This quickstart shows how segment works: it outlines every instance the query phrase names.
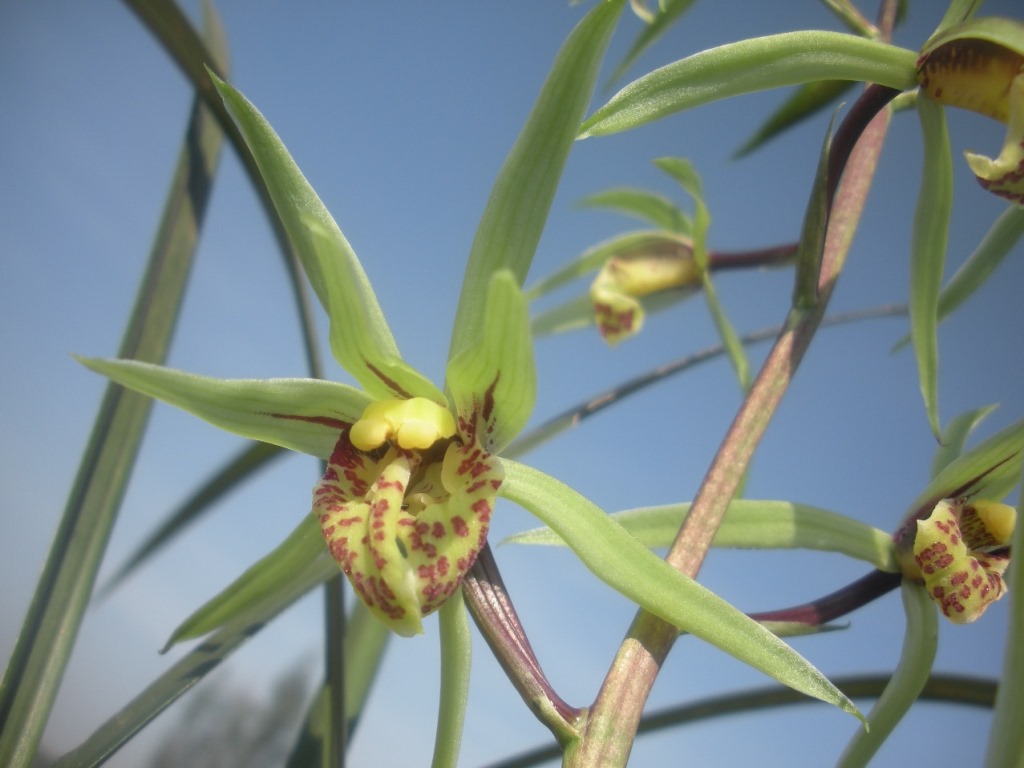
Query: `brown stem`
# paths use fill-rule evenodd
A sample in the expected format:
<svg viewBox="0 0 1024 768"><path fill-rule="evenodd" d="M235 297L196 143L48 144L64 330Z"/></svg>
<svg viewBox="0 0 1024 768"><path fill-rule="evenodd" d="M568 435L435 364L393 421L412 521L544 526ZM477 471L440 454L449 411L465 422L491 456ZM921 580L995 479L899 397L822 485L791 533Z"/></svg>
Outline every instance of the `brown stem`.
<svg viewBox="0 0 1024 768"><path fill-rule="evenodd" d="M721 271L725 270L780 266L792 263L798 251L799 243L790 243L781 245L758 249L734 252L720 251L708 251L708 266L711 271Z"/></svg>
<svg viewBox="0 0 1024 768"><path fill-rule="evenodd" d="M825 596L803 604L787 608L748 614L752 618L761 622L795 622L818 626L848 614L857 609L888 593L900 585L903 577L900 573L891 573L876 569L845 586Z"/></svg>
<svg viewBox="0 0 1024 768"><path fill-rule="evenodd" d="M552 732L561 744L578 735L575 726L581 712L560 698L547 679L534 653L508 594L489 545L485 544L472 568L463 579L462 588L467 607L496 658L525 702L535 714Z"/></svg>
<svg viewBox="0 0 1024 768"><path fill-rule="evenodd" d="M899 91L870 85L837 131L830 160L829 199L836 188L819 274L817 303L808 309L793 309L709 469L666 560L680 571L695 578L727 507L737 489L753 453L818 328L843 264L872 179L888 123L884 107ZM566 755L565 766L625 766L646 699L663 662L678 636L677 628L641 610L637 615L617 655L585 723L583 738ZM840 169L845 169L839 186Z"/></svg>

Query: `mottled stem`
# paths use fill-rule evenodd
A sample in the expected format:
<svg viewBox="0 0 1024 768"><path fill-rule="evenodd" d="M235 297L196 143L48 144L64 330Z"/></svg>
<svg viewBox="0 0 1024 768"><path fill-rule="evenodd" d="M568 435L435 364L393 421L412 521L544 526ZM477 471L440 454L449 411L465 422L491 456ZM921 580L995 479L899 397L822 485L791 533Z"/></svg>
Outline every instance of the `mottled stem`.
<svg viewBox="0 0 1024 768"><path fill-rule="evenodd" d="M883 107L900 92L874 85L868 87L840 126L833 141L828 176L829 221L819 276L817 302L809 308L794 308L717 453L667 558L670 565L695 578L722 518L739 485L753 453L820 324L851 243L877 163L889 118ZM662 664L678 635L677 629L651 614L639 611L586 720L583 737L566 755L564 764L573 768L625 766L647 697Z"/></svg>

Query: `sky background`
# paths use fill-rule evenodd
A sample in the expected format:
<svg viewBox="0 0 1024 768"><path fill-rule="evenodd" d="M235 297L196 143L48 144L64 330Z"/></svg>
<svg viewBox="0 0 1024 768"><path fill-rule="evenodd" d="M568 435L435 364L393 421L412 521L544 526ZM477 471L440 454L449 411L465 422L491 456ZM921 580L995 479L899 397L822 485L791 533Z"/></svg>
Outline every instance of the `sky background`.
<svg viewBox="0 0 1024 768"><path fill-rule="evenodd" d="M155 233L192 99L185 80L133 15L118 3L0 3L0 99L5 111L0 148L0 444L0 584L0 656L10 656L106 383L70 357L114 355ZM586 9L561 2L377 4L344 2L251 3L219 2L230 45L232 80L270 120L360 256L406 360L440 383L464 262L491 184L530 109L557 49ZM821 331L755 456L746 495L819 505L890 531L926 482L934 443L923 412L911 353L890 354L906 323L892 319ZM828 116L814 119L742 162L728 159L783 94L774 92L701 108L628 133L579 142L570 159L529 279L543 276L598 241L638 225L622 216L576 208L578 199L611 186L642 186L684 201L681 191L650 162L664 155L688 156L704 178L712 249L733 250L792 241L797 235ZM317 461L296 454L241 488L87 614L44 743L59 753L75 746L192 646L157 654L178 622L281 540L307 511ZM209 375L231 377L302 376L306 369L285 272L259 205L229 148L225 148L169 365ZM728 363L721 359L621 404L524 459L568 483L608 511L691 499L740 400ZM635 609L587 572L567 551L498 546L498 564L541 662L564 699L580 706L592 700ZM989 285L941 328L941 412L944 422L970 407L1002 403L978 435L985 436L1022 416L1024 250L1019 245ZM641 337L609 350L592 329L537 342L537 422L651 367L704 348L717 339L700 297L650 319ZM633 765L671 764L684 755L705 766L830 764L857 726L854 720L822 704L639 738ZM895 118L861 230L832 304L836 311L906 300L910 227L921 164L917 120L907 113ZM100 577L102 584L168 512L242 445L242 441L163 405L156 406ZM427 765L436 720L437 620L428 620L424 637L393 641L350 752L353 766ZM865 565L826 554L713 552L700 580L746 611L793 605L839 587L866 571ZM839 27L819 2L700 3L631 70L630 78L707 47L751 36L798 29ZM461 765L480 765L548 740L548 733L527 711L482 642L477 642ZM319 594L310 596L249 642L217 674L220 682L266 697L278 676L299 664L318 676L322 633ZM794 646L829 676L891 670L899 654L903 620L899 597L892 594L854 615L850 631L794 640ZM966 147L994 156L1001 145L1004 127L976 115L950 112L957 187L947 269L952 274L1004 207L976 185L960 155ZM651 695L651 709L769 682L715 649L687 637L677 644ZM976 764L987 737L987 712L922 704L891 739L876 764L897 765L930 734L957 732L941 745L944 764ZM791 294L791 272L721 275L719 296L738 330L747 331L782 321ZM937 670L995 675L1001 666L1007 608L1002 602L973 627L942 625ZM896 41L916 50L938 22L943 4L916 2ZM179 703L110 762L137 766L180 716ZM527 513L504 503L492 525L492 542L537 524ZM618 63L641 24L625 14L606 61ZM1020 15L1017 0L989 1L985 14ZM350 380L331 360L329 377Z"/></svg>

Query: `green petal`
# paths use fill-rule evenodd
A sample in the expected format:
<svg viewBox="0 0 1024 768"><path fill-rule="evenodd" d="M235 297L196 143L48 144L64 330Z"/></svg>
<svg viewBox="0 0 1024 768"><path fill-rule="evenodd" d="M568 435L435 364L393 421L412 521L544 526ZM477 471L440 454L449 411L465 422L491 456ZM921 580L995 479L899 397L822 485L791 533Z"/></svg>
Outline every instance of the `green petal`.
<svg viewBox="0 0 1024 768"><path fill-rule="evenodd" d="M921 391L929 424L937 438L940 433L938 409L938 342L937 337L938 305L947 248L948 227L952 209L953 186L950 147L943 108L924 96L916 101L922 129L924 160L919 194L913 228L911 262L909 310L912 342L914 347Z"/></svg>
<svg viewBox="0 0 1024 768"><path fill-rule="evenodd" d="M388 326L368 280L354 252L330 214L293 160L283 143L263 116L240 92L211 74L212 79L243 134L256 160L278 214L312 285L331 320L331 348L338 362L361 383L367 391L377 397L423 396L444 403L442 395L429 381L403 363Z"/></svg>
<svg viewBox="0 0 1024 768"><path fill-rule="evenodd" d="M533 259L562 171L591 96L604 53L623 6L622 0L600 3L578 24L562 47L529 117L499 173L477 230L463 280L450 349L450 358L460 354L473 339L482 317L491 274L503 269L510 269L521 286Z"/></svg>
<svg viewBox="0 0 1024 768"><path fill-rule="evenodd" d="M499 493L537 516L565 540L588 568L603 581L648 611L682 630L695 635L792 688L835 705L861 718L855 706L817 670L785 643L724 600L670 566L647 549L593 503L550 476L515 462L504 460L505 480Z"/></svg>
<svg viewBox="0 0 1024 768"><path fill-rule="evenodd" d="M764 549L799 548L839 552L867 562L882 570L893 572L898 570L891 535L846 516L815 507L783 501L737 499L731 502L713 541L715 547ZM611 516L628 532L647 547L667 547L673 542L690 507L689 502L653 507L639 508L616 513ZM525 544L565 545L564 541L548 527L524 532L508 538L507 542Z"/></svg>
<svg viewBox="0 0 1024 768"><path fill-rule="evenodd" d="M536 380L527 302L513 275L507 271L501 271L491 279L481 328L476 338L457 356L450 361L447 370L447 381L460 422L460 432L469 427L475 434L467 437L471 442L474 437L491 453L497 453L521 432L533 409L536 393Z"/></svg>
<svg viewBox="0 0 1024 768"><path fill-rule="evenodd" d="M209 378L159 366L134 361L77 358L82 364L124 386L187 411L224 430L246 437L323 458L329 457L341 431L351 426L371 401L365 393L343 384L313 379L274 379L258 380Z"/></svg>
<svg viewBox="0 0 1024 768"><path fill-rule="evenodd" d="M328 554L316 519L310 515L304 515L300 523L279 546L258 561L220 593L197 610L175 629L165 647L165 651L179 642L202 636L250 612L280 593L285 593L298 583L312 586L326 580L337 573L337 566Z"/></svg>
<svg viewBox="0 0 1024 768"><path fill-rule="evenodd" d="M604 135L634 128L676 112L733 96L820 80L844 80L873 82L903 90L914 88L916 54L911 51L853 35L824 31L800 31L745 40L707 50L660 68L628 84L583 124L580 137Z"/></svg>

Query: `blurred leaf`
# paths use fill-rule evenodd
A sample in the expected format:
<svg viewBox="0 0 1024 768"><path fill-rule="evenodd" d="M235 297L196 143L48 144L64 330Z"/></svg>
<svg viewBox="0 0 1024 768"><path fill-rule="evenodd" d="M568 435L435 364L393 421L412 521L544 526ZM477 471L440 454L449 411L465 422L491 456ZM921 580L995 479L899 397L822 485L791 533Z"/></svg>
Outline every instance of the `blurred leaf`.
<svg viewBox="0 0 1024 768"><path fill-rule="evenodd" d="M718 596L673 568L646 548L599 508L567 486L543 473L509 460L503 460L506 476L499 493L537 516L563 538L587 567L600 579L648 611L683 631L693 634L789 686L834 705L861 718L854 705L819 672L790 647Z"/></svg>
<svg viewBox="0 0 1024 768"><path fill-rule="evenodd" d="M868 715L868 727L857 730L837 763L838 768L856 768L866 766L919 697L929 678L935 658L938 644L938 623L936 606L922 585L906 580L902 581L902 598L906 621L906 627L900 659L887 686Z"/></svg>
<svg viewBox="0 0 1024 768"><path fill-rule="evenodd" d="M912 236L909 304L911 331L921 390L928 421L937 439L940 433L938 409L938 342L937 338L938 304L947 247L949 221L952 213L953 186L950 148L943 107L928 98L918 98L917 104L922 130L924 161Z"/></svg>
<svg viewBox="0 0 1024 768"><path fill-rule="evenodd" d="M584 198L579 204L585 207L605 208L642 219L659 229L667 230L683 235L690 234L692 227L689 216L678 208L672 201L665 197L645 190L622 187L606 190Z"/></svg>
<svg viewBox="0 0 1024 768"><path fill-rule="evenodd" d="M471 343L482 316L491 275L503 269L511 270L518 284L522 285L532 262L564 166L591 96L606 47L623 8L622 0L599 3L576 27L563 45L528 119L499 172L477 230L466 267L448 357L453 358Z"/></svg>
<svg viewBox="0 0 1024 768"><path fill-rule="evenodd" d="M126 360L78 359L83 365L129 388L177 407L229 432L323 458L329 457L341 431L359 418L372 399L365 393L345 384L316 379L219 379L201 376L155 365Z"/></svg>
<svg viewBox="0 0 1024 768"><path fill-rule="evenodd" d="M999 216L978 246L950 279L939 295L937 314L940 323L957 309L980 288L1024 236L1024 208L1012 204ZM894 352L904 346L911 339L909 334L892 347Z"/></svg>
<svg viewBox="0 0 1024 768"><path fill-rule="evenodd" d="M1024 678L1024 571L1019 560L1008 570L1007 579L1009 610L1009 625L1005 636L1001 679L1005 683L999 687L984 765L988 768L1020 768L1021 758L1024 753L1024 728L1019 727L1024 720L1024 686L1019 684ZM1009 548L1019 557L1024 550L1024 526L1017 522ZM1018 509L1024 508L1024 477L1018 477Z"/></svg>
<svg viewBox="0 0 1024 768"><path fill-rule="evenodd" d="M750 39L710 49L660 68L628 84L582 124L580 138L610 134L634 128L673 113L722 99L769 89L821 80L846 80L877 83L902 90L914 88L916 84L915 52L848 34L824 31L801 31Z"/></svg>
<svg viewBox="0 0 1024 768"><path fill-rule="evenodd" d="M811 506L782 501L733 499L713 540L713 546L724 548L770 549L799 548L838 552L866 562L881 570L894 573L898 568L891 535L846 516ZM646 547L667 547L672 544L690 507L689 502L653 507L645 507L616 513L610 516ZM534 544L566 546L566 542L550 528L540 528L511 536L502 543Z"/></svg>
<svg viewBox="0 0 1024 768"><path fill-rule="evenodd" d="M808 703L806 697L795 691L781 686L767 686L704 698L696 701L666 707L645 713L639 724L638 736L697 723L716 718L732 716ZM928 678L919 700L991 708L996 697L997 681L956 675L937 674ZM878 697L883 693L890 680L889 674L837 676L832 680L844 694L855 699ZM497 762L489 764L488 768L528 768L561 758L562 748L556 744L533 748ZM1024 734L1023 730L1010 728Z"/></svg>
<svg viewBox="0 0 1024 768"><path fill-rule="evenodd" d="M661 10L653 16L638 35L622 60L615 68L605 84L605 89L609 88L622 77L625 73L650 46L692 5L694 0L664 0Z"/></svg>
<svg viewBox="0 0 1024 768"><path fill-rule="evenodd" d="M248 445L201 486L178 508L170 513L159 527L149 535L108 582L101 592L109 593L140 565L176 538L185 528L207 512L216 501L258 472L272 460L283 456L284 452L278 446L256 442Z"/></svg>
<svg viewBox="0 0 1024 768"><path fill-rule="evenodd" d="M931 469L931 477L934 478L962 453L966 440L983 419L996 409L997 405L991 405L960 414L949 423L943 432L940 444L934 453Z"/></svg>
<svg viewBox="0 0 1024 768"><path fill-rule="evenodd" d="M111 384L107 387L45 565L0 686L0 764L13 767L28 765L33 759L90 596L149 415L151 402ZM119 356L156 361L164 360L175 326L211 188L223 136L208 111L195 100L159 227L119 350ZM226 62L226 45L218 22L211 12L207 17L213 61Z"/></svg>
<svg viewBox="0 0 1024 768"><path fill-rule="evenodd" d="M439 619L441 650L440 676L441 680L440 703L432 763L432 768L453 768L457 766L466 711L468 702L472 640L461 588L439 608Z"/></svg>
<svg viewBox="0 0 1024 768"><path fill-rule="evenodd" d="M313 514L303 514L301 522L281 544L254 564L227 587L193 613L173 631L163 650L164 653L179 642L200 637L235 620L240 616L247 615L279 594L294 593L293 585L306 583L316 576L320 577L316 584L338 573L338 566L328 553L318 521Z"/></svg>
<svg viewBox="0 0 1024 768"><path fill-rule="evenodd" d="M877 36L878 30L867 20L850 0L822 0L823 4L832 11L854 33L871 38Z"/></svg>
<svg viewBox="0 0 1024 768"><path fill-rule="evenodd" d="M214 82L242 132L255 160L290 242L331 321L330 342L336 360L375 398L421 396L443 404L445 398L430 381L404 363L369 282L355 254L331 215L307 181L268 122L242 94L211 73Z"/></svg>
<svg viewBox="0 0 1024 768"><path fill-rule="evenodd" d="M817 114L831 104L844 93L853 87L854 82L846 80L820 80L802 84L769 117L741 147L734 152L733 158L738 159L751 153L790 128Z"/></svg>
<svg viewBox="0 0 1024 768"><path fill-rule="evenodd" d="M267 594L265 600L252 606L247 612L240 614L206 638L182 659L161 675L130 702L95 731L78 747L65 755L55 764L61 768L89 768L100 765L152 720L215 668L243 643L256 634L277 615L330 576L327 565L337 571L334 561L328 558L312 561L303 571L300 577L283 584L281 589Z"/></svg>

